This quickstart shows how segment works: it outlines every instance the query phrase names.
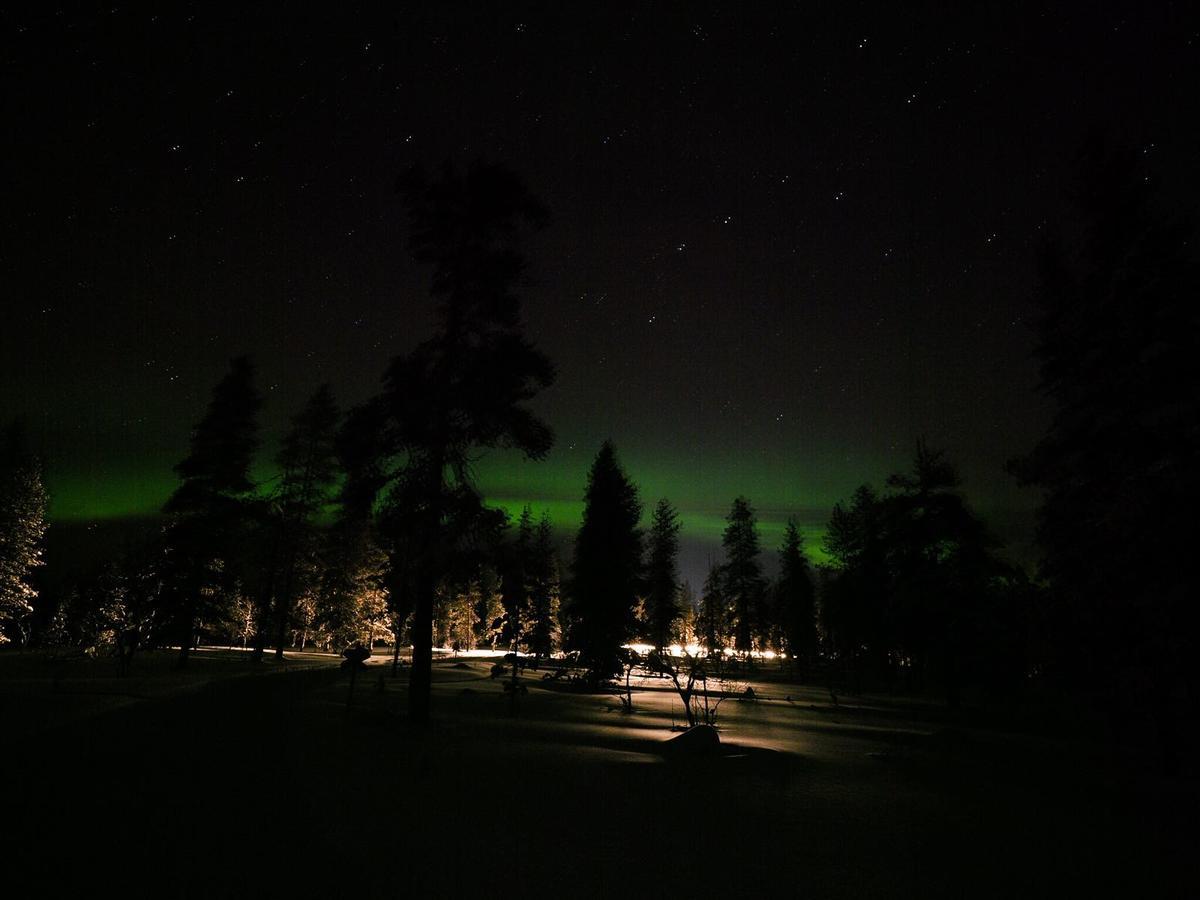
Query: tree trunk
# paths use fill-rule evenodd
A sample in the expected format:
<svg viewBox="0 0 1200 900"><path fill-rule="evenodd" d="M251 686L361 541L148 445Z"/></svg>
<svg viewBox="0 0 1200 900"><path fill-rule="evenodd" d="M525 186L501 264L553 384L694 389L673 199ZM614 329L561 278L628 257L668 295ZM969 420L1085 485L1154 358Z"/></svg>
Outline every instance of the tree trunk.
<svg viewBox="0 0 1200 900"><path fill-rule="evenodd" d="M186 668L195 637L195 602L190 586L188 592L188 597L185 601L182 613L182 627L180 653L177 663L177 668L181 669Z"/></svg>
<svg viewBox="0 0 1200 900"><path fill-rule="evenodd" d="M409 683L409 717L413 723L426 723L430 719L433 615L434 596L441 573L435 570L435 561L442 536L442 528L445 451L444 441L440 441L427 463L426 485L430 502L426 514L427 526L414 599L413 622L411 630L412 662Z"/></svg>
<svg viewBox="0 0 1200 900"><path fill-rule="evenodd" d="M261 623L255 628L254 646L251 658L252 662L257 663L261 663L264 657L265 652L266 638L264 629Z"/></svg>
<svg viewBox="0 0 1200 900"><path fill-rule="evenodd" d="M276 565L278 553L278 537L272 547L265 579L257 598L255 614L255 623L254 646L251 658L253 663L261 663L265 655L267 622L270 616L270 601L274 591L274 587L277 570Z"/></svg>
<svg viewBox="0 0 1200 900"><path fill-rule="evenodd" d="M295 567L295 554L291 553L289 557L285 573L283 589L277 597L277 610L275 656L276 660L282 661L284 656L284 648L287 637L287 627L289 622L292 602L292 591L293 575Z"/></svg>
<svg viewBox="0 0 1200 900"><path fill-rule="evenodd" d="M430 705L432 651L433 601L435 580L427 559L422 565L422 570L416 586L411 634L412 646L412 663L409 680L409 715L411 722L422 723L429 721Z"/></svg>

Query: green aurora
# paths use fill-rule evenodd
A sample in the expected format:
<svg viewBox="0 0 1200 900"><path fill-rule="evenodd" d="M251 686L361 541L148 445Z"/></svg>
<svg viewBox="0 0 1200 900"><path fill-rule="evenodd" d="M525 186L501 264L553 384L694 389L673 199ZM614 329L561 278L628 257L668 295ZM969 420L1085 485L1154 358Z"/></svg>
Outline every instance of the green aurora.
<svg viewBox="0 0 1200 900"><path fill-rule="evenodd" d="M620 454L626 471L638 486L645 510L643 524L648 524L650 510L660 497L667 497L680 511L684 572L695 584L708 561L719 559L721 537L733 498L745 495L756 510L764 553L772 562L788 517L796 517L809 557L817 563L825 559L820 547L831 508L865 481L882 487L887 473L903 467L903 459L889 461L862 459L818 453L802 459L761 455L750 461L733 454L672 451L670 463L666 452L639 448ZM514 520L527 504L536 517L548 514L563 546L570 540L582 517L584 491L594 449L562 442L545 461L532 462L510 452L496 451L481 456L474 466L475 481L490 505L503 509ZM52 521L66 523L145 518L157 515L177 483L170 460L162 459L116 468L90 467L82 471L48 471ZM254 473L263 490L268 490L276 473L262 465ZM987 502L978 507L987 515Z"/></svg>
<svg viewBox="0 0 1200 900"><path fill-rule="evenodd" d="M590 460L580 455L557 455L544 462L527 461L513 454L495 453L480 460L475 466L476 482L490 505L501 508L515 518L527 504L537 516L547 513L557 528L573 530L582 518L583 496ZM149 463L141 467L81 472L50 471L48 478L51 500L50 516L53 521L74 522L155 516L178 483L169 463ZM693 536L720 539L728 504L740 493L753 498L794 495L795 486L789 479L737 478L737 483L717 465L701 470L625 463L628 472L638 486L647 510L660 497L666 497L679 507L684 530ZM760 502L760 527L765 539L781 533L788 515L797 515L802 521L799 504L794 512ZM831 507L837 496L818 496L802 507L809 510ZM275 471L260 467L255 474L261 486L269 487ZM715 495L728 495L728 502L715 503Z"/></svg>

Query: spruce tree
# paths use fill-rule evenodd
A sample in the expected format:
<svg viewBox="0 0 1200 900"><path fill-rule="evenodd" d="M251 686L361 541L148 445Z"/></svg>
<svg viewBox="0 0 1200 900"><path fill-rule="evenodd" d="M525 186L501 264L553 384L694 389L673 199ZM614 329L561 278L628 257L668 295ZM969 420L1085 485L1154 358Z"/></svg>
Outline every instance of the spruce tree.
<svg viewBox="0 0 1200 900"><path fill-rule="evenodd" d="M753 648L756 640L761 640L766 625L763 609L765 594L765 584L759 560L759 541L754 511L745 497L737 497L734 502L727 520L722 542L726 557L722 572L722 592L732 614L734 650L747 655Z"/></svg>
<svg viewBox="0 0 1200 900"><path fill-rule="evenodd" d="M681 613L672 630L672 643L677 643L685 647L691 644L698 643L697 628L697 620L698 612L696 596L688 580L684 579L680 584L678 598L678 607Z"/></svg>
<svg viewBox="0 0 1200 900"><path fill-rule="evenodd" d="M710 567L703 586L696 626L697 637L708 655L720 655L728 645L729 633L729 618L727 606L723 591L723 574L719 564L713 563Z"/></svg>
<svg viewBox="0 0 1200 900"><path fill-rule="evenodd" d="M815 593L808 560L804 552L802 537L794 519L788 519L780 554L780 573L775 592L775 608L783 635L786 650L796 670L803 676L807 675L814 661L817 641L816 626Z"/></svg>
<svg viewBox="0 0 1200 900"><path fill-rule="evenodd" d="M553 432L527 406L528 401L554 381L553 364L523 336L517 287L526 265L517 245L521 225L541 226L546 212L515 175L499 167L478 165L459 175L449 165L432 181L419 170L413 170L400 182L411 225L409 246L415 260L432 268L431 294L439 303L436 333L409 354L393 358L385 374L383 394L376 400L382 429L378 459L395 464L388 474L392 551L411 597L413 662L409 686L410 719L420 722L429 719L434 595L464 543L476 542L498 526L494 511L487 511L471 479L470 465L480 449L509 446L533 460L544 458L553 443Z"/></svg>
<svg viewBox="0 0 1200 900"><path fill-rule="evenodd" d="M1042 574L1053 596L1053 658L1047 661L1056 675L1091 692L1101 688L1115 714L1153 712L1168 767L1176 767L1200 705L1196 674L1197 591L1191 529L1176 524L1200 502L1200 392L1200 306L1195 302L1200 282L1192 223L1164 208L1139 154L1095 142L1086 149L1074 195L1082 227L1077 238L1062 237L1042 249L1036 353L1041 365L1041 389L1054 408L1049 429L1030 455L1012 466L1023 481L1043 491L1038 526ZM1140 685L1135 709L1127 709L1128 685Z"/></svg>
<svg viewBox="0 0 1200 900"><path fill-rule="evenodd" d="M940 681L951 704L957 704L962 654L969 642L968 626L996 568L990 552L994 543L959 491L960 479L943 452L931 450L920 440L911 470L891 476L888 482L895 492L885 500L886 554L891 587L888 621L890 647L907 658L915 687L921 688L927 675Z"/></svg>
<svg viewBox="0 0 1200 900"><path fill-rule="evenodd" d="M833 508L823 542L823 549L830 560L822 586L820 610L821 629L830 648L847 668L856 690L861 683L864 664L880 670L885 667L890 644L885 636L889 623L890 574L887 563L887 539L884 526L885 504L870 485L861 485L855 492L848 507L839 501Z"/></svg>
<svg viewBox="0 0 1200 900"><path fill-rule="evenodd" d="M330 494L338 474L335 440L340 415L328 384L318 388L299 413L294 416L276 459L282 475L273 503L277 513L275 524L279 537L279 576L275 591L275 650L277 658L282 658L294 601L303 588L315 588L315 584L301 585L303 572L317 573L316 556L318 551L316 519L330 501Z"/></svg>
<svg viewBox="0 0 1200 900"><path fill-rule="evenodd" d="M648 555L646 575L645 611L650 641L660 651L670 644L674 624L680 618L678 555L680 526L677 512L668 500L664 498L659 500L653 513L648 540Z"/></svg>
<svg viewBox="0 0 1200 900"><path fill-rule="evenodd" d="M531 561L527 570L529 606L527 636L528 649L538 660L553 653L558 609L558 587L557 564L553 547L551 523L548 514L543 514L535 530L531 548Z"/></svg>
<svg viewBox="0 0 1200 900"><path fill-rule="evenodd" d="M504 613L501 640L509 645L514 653L518 652L522 644L527 642L527 632L529 628L530 597L533 579L535 530L530 507L526 505L518 518L515 536L505 550L505 564L502 572L501 591Z"/></svg>
<svg viewBox="0 0 1200 900"><path fill-rule="evenodd" d="M570 611L572 622L568 648L577 650L593 681L606 679L621 670L620 649L632 633L642 574L642 532L638 525L642 510L637 489L622 469L611 441L605 441L597 455L589 473L582 524L577 534L569 584Z"/></svg>
<svg viewBox="0 0 1200 900"><path fill-rule="evenodd" d="M218 614L234 583L249 524L255 486L249 472L258 443L257 415L262 402L253 384L254 367L246 356L232 360L230 370L214 389L207 411L192 433L189 454L174 468L182 480L163 508L170 517L167 538L171 577L168 595L180 648L180 666L186 664L199 622Z"/></svg>

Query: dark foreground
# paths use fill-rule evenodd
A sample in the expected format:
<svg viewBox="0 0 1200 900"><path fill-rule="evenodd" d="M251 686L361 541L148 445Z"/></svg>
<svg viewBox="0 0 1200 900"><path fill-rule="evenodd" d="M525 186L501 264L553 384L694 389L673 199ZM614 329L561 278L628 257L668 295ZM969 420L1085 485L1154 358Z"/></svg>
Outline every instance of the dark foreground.
<svg viewBox="0 0 1200 900"><path fill-rule="evenodd" d="M1093 746L946 726L931 709L876 700L834 704L826 692L773 683L759 684L757 702L726 701L721 707L722 753L712 758L666 759L659 751L681 709L660 683L648 682L628 716L612 696L575 694L532 679L515 715L484 663L442 661L435 672L435 724L416 730L403 719L405 682L370 668L359 681L353 710L347 710L345 677L323 664L230 677L81 714L55 714L29 724L39 703L35 688L5 696L6 729L4 847L7 896L60 896L78 889L129 896L208 897L284 892L325 897L504 895L525 897L742 896L765 892L817 897L1194 896L1196 784L1131 773ZM67 683L47 705L61 704L79 686Z"/></svg>

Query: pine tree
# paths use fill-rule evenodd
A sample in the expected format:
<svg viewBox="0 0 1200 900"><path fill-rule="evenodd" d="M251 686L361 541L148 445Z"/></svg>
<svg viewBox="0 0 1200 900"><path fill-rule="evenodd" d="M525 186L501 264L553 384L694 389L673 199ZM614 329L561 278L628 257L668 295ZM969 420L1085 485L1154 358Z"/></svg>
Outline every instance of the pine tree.
<svg viewBox="0 0 1200 900"><path fill-rule="evenodd" d="M314 625L334 648L340 650L364 639L366 617L373 614L380 601L389 614L392 610L390 598L384 586L384 578L388 563L387 556L374 540L369 524L340 514L325 536L319 583L314 600ZM394 631L388 636L399 644L399 634Z"/></svg>
<svg viewBox="0 0 1200 900"><path fill-rule="evenodd" d="M670 644L674 624L680 618L678 558L680 525L677 512L666 498L659 500L653 513L648 542L648 556L646 578L645 611L650 641L659 651Z"/></svg>
<svg viewBox="0 0 1200 900"><path fill-rule="evenodd" d="M756 639L761 639L766 625L763 614L763 603L765 595L765 584L759 560L759 542L754 512L746 498L737 497L728 516L722 543L726 558L722 573L722 592L732 614L734 649L743 654L752 651Z"/></svg>
<svg viewBox="0 0 1200 900"><path fill-rule="evenodd" d="M940 680L952 705L957 703L961 669L960 659L968 639L967 626L995 568L990 552L994 544L980 520L973 514L959 490L960 480L955 469L942 452L931 450L920 440L910 473L892 475L887 482L895 491L885 502L887 536L886 551L891 588L890 620L890 645L908 659L916 687L920 688L927 673Z"/></svg>
<svg viewBox="0 0 1200 900"><path fill-rule="evenodd" d="M503 624L504 610L500 588L502 579L494 566L489 564L480 567L477 578L478 591L476 601L476 643L480 646L486 646L493 651L497 649Z"/></svg>
<svg viewBox="0 0 1200 900"><path fill-rule="evenodd" d="M387 437L382 399L377 398L350 410L342 420L333 443L341 479L334 522L325 535L317 618L333 645L340 649L361 639L360 609L383 599L393 648L393 675L399 671L403 630L411 612L411 571L402 540L389 541L375 512L381 494L389 481Z"/></svg>
<svg viewBox="0 0 1200 900"><path fill-rule="evenodd" d="M1200 393L1200 307L1196 303L1200 274L1195 260L1193 227L1163 210L1135 152L1114 150L1097 141L1085 151L1075 197L1083 228L1077 241L1059 240L1043 248L1037 354L1041 364L1041 390L1053 403L1054 415L1047 433L1029 456L1013 465L1022 480L1043 490L1037 534L1043 553L1041 571L1055 601L1053 669L1058 676L1109 692L1110 708L1119 709L1128 684L1147 685L1137 702L1153 711L1161 735L1165 763L1173 768L1181 756L1182 733L1195 719L1200 690L1196 676L1197 592L1191 532L1176 523L1200 502Z"/></svg>
<svg viewBox="0 0 1200 900"><path fill-rule="evenodd" d="M531 561L527 571L528 580L529 618L527 637L529 651L538 659L549 656L553 651L556 638L559 600L557 566L552 540L551 523L548 514L543 514L536 528L531 546Z"/></svg>
<svg viewBox="0 0 1200 900"><path fill-rule="evenodd" d="M23 644L28 641L30 622L37 593L30 581L33 571L42 564L43 541L46 529L47 494L43 486L40 462L27 448L23 429L19 423L13 423L0 434L0 644L14 640Z"/></svg>
<svg viewBox="0 0 1200 900"><path fill-rule="evenodd" d="M800 675L807 675L814 661L817 641L816 626L815 593L808 560L804 553L802 537L794 519L789 519L786 525L783 544L780 550L780 572L775 591L775 608L783 634L786 651Z"/></svg>
<svg viewBox="0 0 1200 900"><path fill-rule="evenodd" d="M727 606L723 591L723 575L721 567L714 562L708 571L703 588L697 620L697 637L708 655L720 655L729 644L729 618Z"/></svg>
<svg viewBox="0 0 1200 900"><path fill-rule="evenodd" d="M470 477L470 463L481 448L512 447L534 460L543 459L553 442L553 432L525 404L554 380L553 365L522 335L519 299L515 290L526 264L515 244L520 224L541 226L546 212L515 176L501 168L476 165L461 176L448 167L432 182L415 169L401 183L411 225L409 245L415 259L432 267L431 294L440 302L437 332L408 355L394 358L385 374L383 395L376 401L384 428L379 459L397 461L391 496L394 552L411 594L413 662L409 687L410 718L422 722L429 718L434 594L464 542L473 543L498 527L497 516L484 507Z"/></svg>
<svg viewBox="0 0 1200 900"><path fill-rule="evenodd" d="M642 510L636 488L623 471L611 441L605 441L597 455L589 473L582 524L577 534L569 584L571 627L568 647L577 650L593 681L606 679L621 669L620 650L632 632L635 610L641 586L642 558L642 533L638 525Z"/></svg>
<svg viewBox="0 0 1200 900"><path fill-rule="evenodd" d="M833 508L822 546L830 560L821 593L820 618L822 631L829 648L848 669L855 689L860 687L864 664L880 669L884 668L890 646L884 635L887 628L891 585L887 563L884 504L875 490L863 484L855 492L848 507L839 502Z"/></svg>
<svg viewBox="0 0 1200 900"><path fill-rule="evenodd" d="M473 578L469 578L463 582L453 585L448 613L448 623L449 647L457 652L475 649L476 611L478 603L478 582Z"/></svg>
<svg viewBox="0 0 1200 900"><path fill-rule="evenodd" d="M699 643L697 623L698 615L697 598L688 580L684 579L679 586L678 605L680 614L672 630L672 643L676 643L685 648L692 644Z"/></svg>
<svg viewBox="0 0 1200 900"><path fill-rule="evenodd" d="M330 493L338 473L335 439L340 416L328 384L318 388L301 411L294 416L276 459L281 472L280 483L274 499L277 514L274 525L278 533L279 559L279 576L275 591L275 651L277 659L282 659L295 597L316 587L299 576L306 570L315 576L319 571L316 558L318 551L316 519L330 501Z"/></svg>
<svg viewBox="0 0 1200 900"><path fill-rule="evenodd" d="M531 588L533 579L535 531L530 507L526 504L518 519L515 537L506 549L501 588L504 617L501 640L509 645L514 653L519 652L522 645L527 643L530 622Z"/></svg>
<svg viewBox="0 0 1200 900"><path fill-rule="evenodd" d="M237 575L236 565L245 542L255 486L249 475L253 455L258 446L257 415L262 402L253 384L254 368L246 356L232 360L230 371L216 386L206 413L192 433L189 455L174 468L182 481L163 509L171 517L167 537L169 562L172 572L169 595L181 650L180 665L185 665L200 622L220 614L221 604L230 594Z"/></svg>

